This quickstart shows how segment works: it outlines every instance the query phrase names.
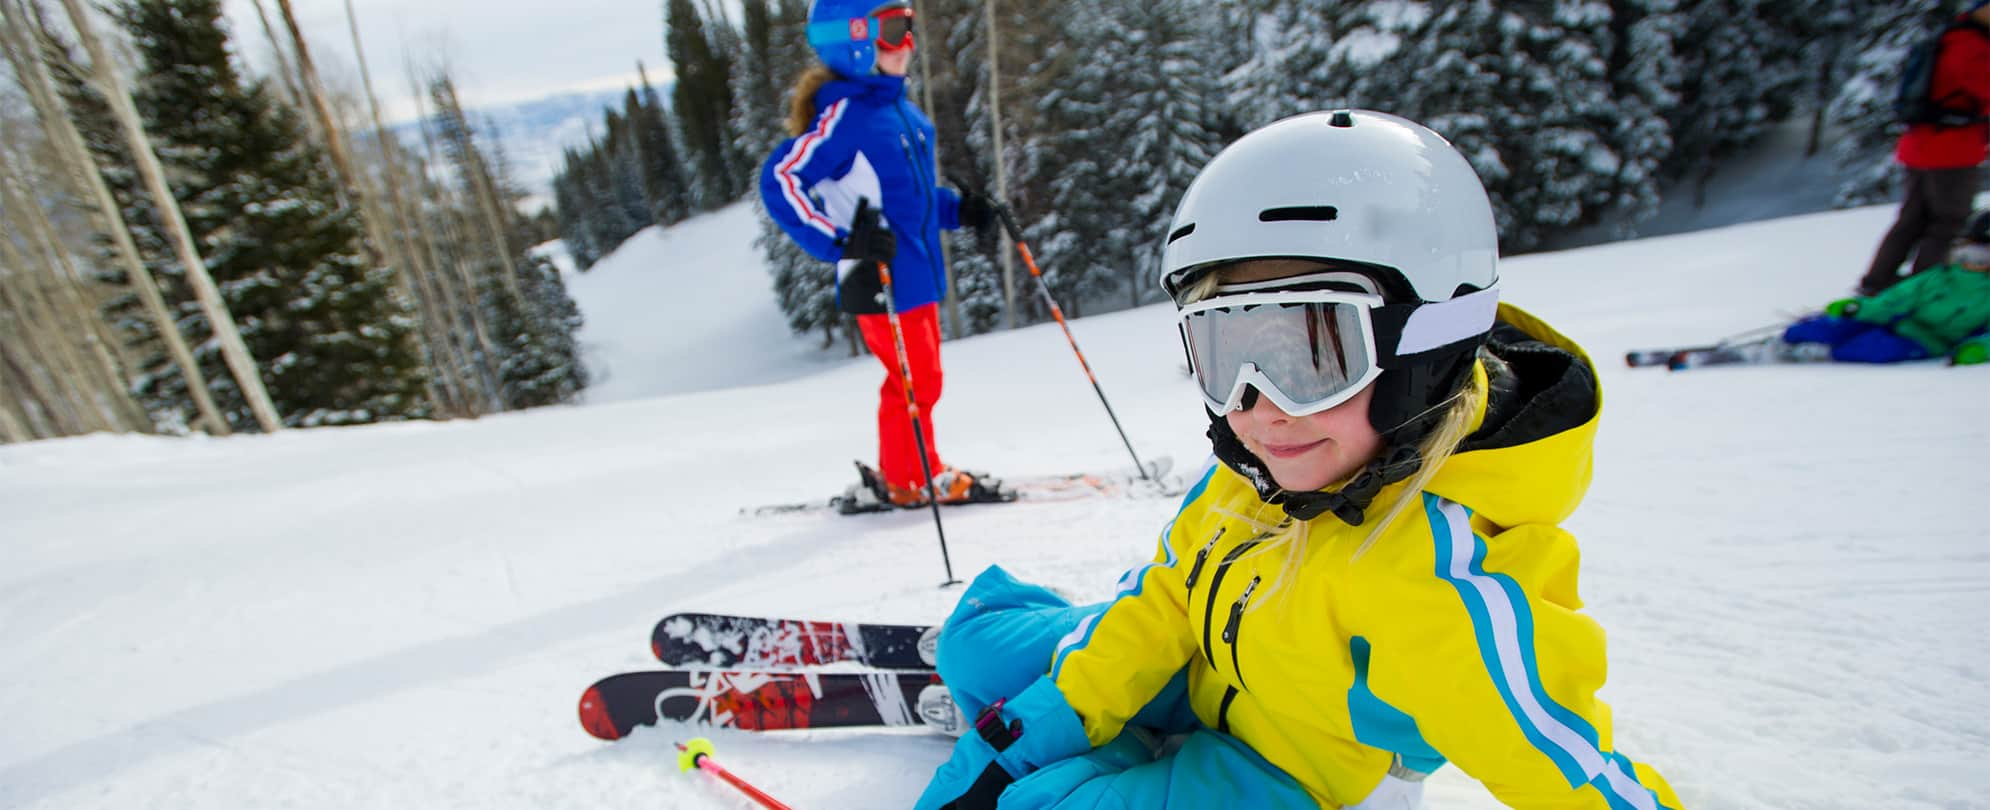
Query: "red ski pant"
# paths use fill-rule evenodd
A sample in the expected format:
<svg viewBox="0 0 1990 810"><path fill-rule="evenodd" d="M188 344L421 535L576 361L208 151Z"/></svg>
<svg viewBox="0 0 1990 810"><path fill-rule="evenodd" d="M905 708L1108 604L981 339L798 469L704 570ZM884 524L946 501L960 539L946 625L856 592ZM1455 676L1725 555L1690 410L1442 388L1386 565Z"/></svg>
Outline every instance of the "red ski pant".
<svg viewBox="0 0 1990 810"><path fill-rule="evenodd" d="M906 402L898 356L888 314L856 315L865 343L886 368L878 409L879 471L887 481L903 487L924 487L924 477L920 462L918 448ZM931 410L941 395L943 375L940 363L940 338L937 304L925 304L899 314L926 453L931 472L937 475L943 468L937 449Z"/></svg>

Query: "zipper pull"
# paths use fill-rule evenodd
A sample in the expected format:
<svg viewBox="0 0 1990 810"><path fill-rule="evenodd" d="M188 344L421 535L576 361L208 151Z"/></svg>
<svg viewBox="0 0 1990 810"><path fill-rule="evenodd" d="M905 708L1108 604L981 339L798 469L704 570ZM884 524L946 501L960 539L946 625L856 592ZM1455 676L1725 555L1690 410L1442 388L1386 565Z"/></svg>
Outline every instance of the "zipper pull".
<svg viewBox="0 0 1990 810"><path fill-rule="evenodd" d="M1222 638L1225 643L1234 646L1242 617L1248 602L1261 578L1254 576L1230 610L1228 620L1222 634Z"/></svg>
<svg viewBox="0 0 1990 810"><path fill-rule="evenodd" d="M1227 527L1219 527L1217 532L1197 554L1195 561L1185 582L1185 589L1192 589L1203 568L1207 558L1216 543L1225 532Z"/></svg>

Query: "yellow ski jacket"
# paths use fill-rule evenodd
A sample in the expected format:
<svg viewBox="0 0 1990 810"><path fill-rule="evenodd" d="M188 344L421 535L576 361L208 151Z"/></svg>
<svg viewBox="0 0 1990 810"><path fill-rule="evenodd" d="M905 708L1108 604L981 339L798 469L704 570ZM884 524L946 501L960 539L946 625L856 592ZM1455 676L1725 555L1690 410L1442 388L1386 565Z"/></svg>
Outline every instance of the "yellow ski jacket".
<svg viewBox="0 0 1990 810"><path fill-rule="evenodd" d="M1603 628L1579 611L1577 544L1558 524L1572 513L1589 484L1600 397L1592 365L1578 346L1519 309L1503 304L1491 348L1518 376L1518 385L1494 387L1467 440L1367 552L1354 559L1372 526L1350 527L1328 514L1312 521L1296 575L1279 584L1289 547L1252 554L1265 538L1253 525L1276 524L1284 513L1262 502L1246 479L1219 464L1188 494L1152 562L1127 574L1109 608L1062 641L1049 674L1079 714L1094 747L1105 743L1182 668L1187 667L1190 703L1202 723L1238 738L1301 783L1324 808L1358 803L1393 769L1429 773L1448 761L1478 780L1509 806L1524 808L1679 808L1677 797L1658 773L1616 752L1609 708L1594 696L1607 677ZM1381 491L1368 512L1380 516L1403 491L1401 482ZM1485 363L1479 363L1472 384L1489 388Z"/></svg>

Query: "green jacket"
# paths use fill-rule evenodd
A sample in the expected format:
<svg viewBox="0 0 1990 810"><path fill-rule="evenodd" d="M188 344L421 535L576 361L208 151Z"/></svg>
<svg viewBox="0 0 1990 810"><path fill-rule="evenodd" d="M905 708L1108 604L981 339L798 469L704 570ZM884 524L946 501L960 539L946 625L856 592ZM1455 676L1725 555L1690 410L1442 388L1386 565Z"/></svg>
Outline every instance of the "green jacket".
<svg viewBox="0 0 1990 810"><path fill-rule="evenodd" d="M1919 343L1933 356L1947 355L1969 337L1990 327L1990 272L1975 271L1956 265L1940 265L1910 276L1875 296L1860 299L1852 317L1858 321L1887 327L1896 333Z"/></svg>

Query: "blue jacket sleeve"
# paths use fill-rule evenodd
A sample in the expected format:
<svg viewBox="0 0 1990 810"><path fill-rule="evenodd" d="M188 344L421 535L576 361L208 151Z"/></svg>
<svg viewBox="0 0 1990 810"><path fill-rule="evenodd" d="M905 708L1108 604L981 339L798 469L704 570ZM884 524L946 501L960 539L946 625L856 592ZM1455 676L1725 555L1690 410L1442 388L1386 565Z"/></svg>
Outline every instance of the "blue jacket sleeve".
<svg viewBox="0 0 1990 810"><path fill-rule="evenodd" d="M840 242L848 234L845 224L836 222L808 191L820 181L847 173L858 147L855 127L842 125L851 103L846 98L824 108L809 131L781 143L766 160L761 173L760 190L764 206L775 222L802 248L817 259L835 263L841 256Z"/></svg>

